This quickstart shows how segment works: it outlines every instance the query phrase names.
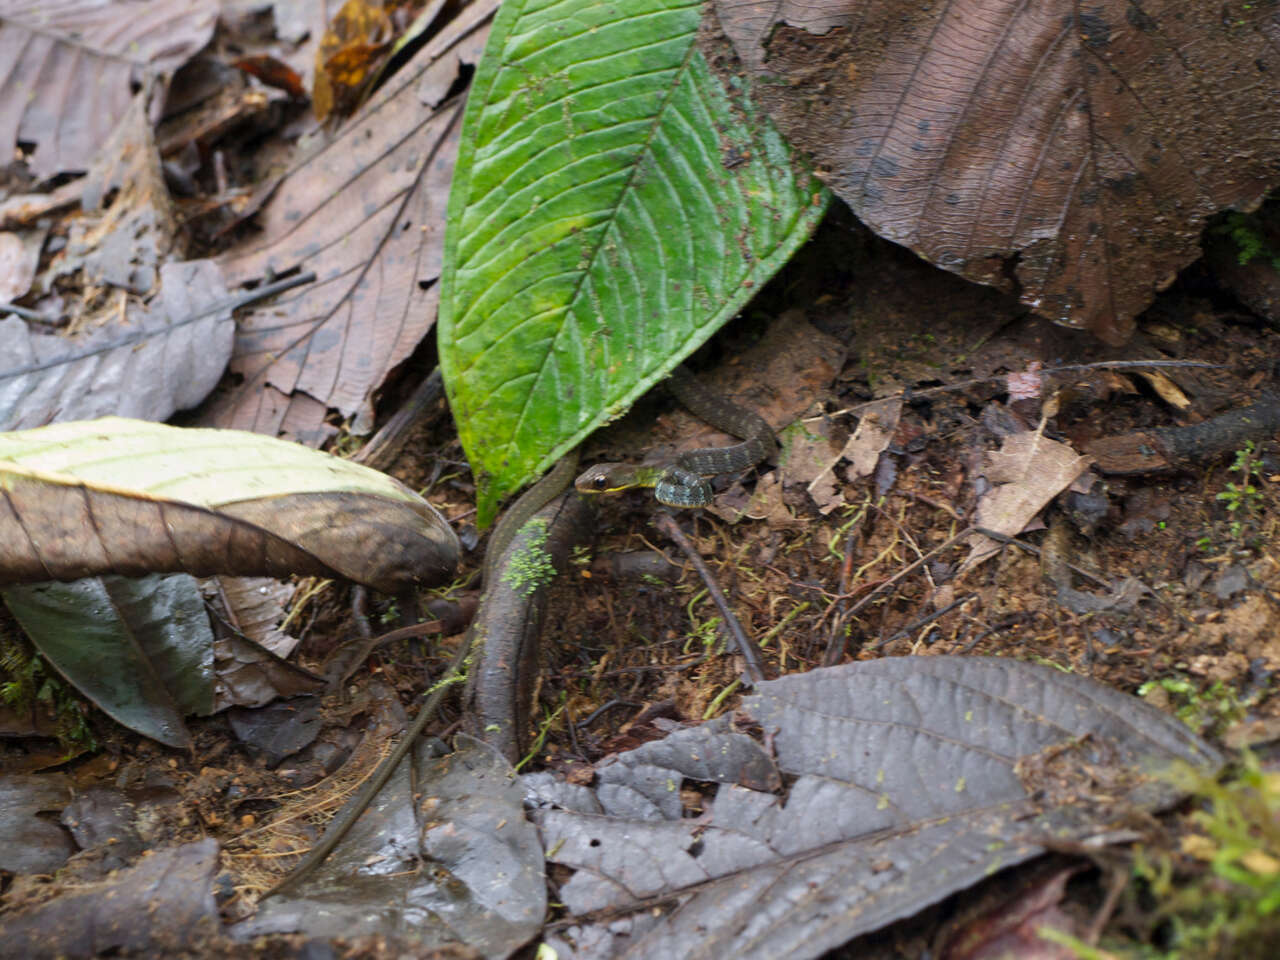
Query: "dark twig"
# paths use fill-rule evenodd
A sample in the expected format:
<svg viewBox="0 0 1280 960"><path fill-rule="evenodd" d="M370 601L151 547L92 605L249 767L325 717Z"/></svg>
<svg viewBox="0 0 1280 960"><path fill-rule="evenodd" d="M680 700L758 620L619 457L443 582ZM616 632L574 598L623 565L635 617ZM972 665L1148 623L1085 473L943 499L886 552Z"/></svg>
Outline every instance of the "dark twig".
<svg viewBox="0 0 1280 960"><path fill-rule="evenodd" d="M386 423L381 427L355 457L358 462L379 469L384 469L395 460L408 438L411 430L418 423L432 416L434 407L443 393L442 374L438 367L417 386L413 393Z"/></svg>
<svg viewBox="0 0 1280 960"><path fill-rule="evenodd" d="M935 556L950 548L976 531L975 527L969 526L942 543L878 585L853 605L849 610L847 616L855 615L872 600L883 593Z"/></svg>
<svg viewBox="0 0 1280 960"><path fill-rule="evenodd" d="M10 303L0 303L0 315L7 313L11 313L23 319L33 322L55 325L60 321L57 319L51 319L46 317L35 310Z"/></svg>
<svg viewBox="0 0 1280 960"><path fill-rule="evenodd" d="M713 601L716 605L733 637L738 651L743 658L744 668L748 682L754 686L765 680L761 654L757 646L746 634L731 608L708 566L670 514L662 513L657 516L656 524L661 530L669 535L686 555L703 580Z"/></svg>
<svg viewBox="0 0 1280 960"><path fill-rule="evenodd" d="M323 837L288 875L264 893L262 899L287 891L311 874L335 848L389 780L436 712L470 655L474 634L469 630L460 643L457 651L443 674L433 687L414 720L396 745L365 783L356 798L346 809L344 813L331 822Z"/></svg>
<svg viewBox="0 0 1280 960"><path fill-rule="evenodd" d="M823 659L823 666L833 666L842 658L845 648L843 628L847 621L843 609L845 601L837 600L831 605L839 608L833 618ZM839 593L842 597L847 595L849 581L852 575L855 530L851 530L846 537L844 555L839 583Z"/></svg>
<svg viewBox="0 0 1280 960"><path fill-rule="evenodd" d="M622 699L613 699L596 709L585 718L576 722L575 726L579 729L586 729L608 711L621 707L637 707L642 705L639 702Z"/></svg>
<svg viewBox="0 0 1280 960"><path fill-rule="evenodd" d="M388 643L404 639L415 639L431 634L442 632L446 623L441 620L430 620L395 629L381 635L360 639L351 643L361 643L359 651L353 658L351 663L346 666L338 680L339 684L346 682L375 650ZM351 644L346 644L338 650L344 649Z"/></svg>
<svg viewBox="0 0 1280 960"><path fill-rule="evenodd" d="M1035 371L1040 377L1048 377L1058 373L1116 369L1173 368L1208 369L1230 369L1232 365L1195 361L1169 360L1131 360L1127 361L1105 361L1083 364L1071 364ZM989 383L996 383L1007 379L1007 374L999 374L988 377L971 379L951 384L915 390L907 389L897 394L858 404L808 419L816 420L825 417L857 413L862 410L882 404L885 400L896 398L910 400L959 391Z"/></svg>
<svg viewBox="0 0 1280 960"><path fill-rule="evenodd" d="M1034 556L1040 557L1041 553L1040 549L1015 537L982 527L974 527L973 531L1005 545L1013 545ZM1100 575L1070 563L1065 563L1067 568L1097 585L1107 590L1114 592L1116 588L1115 584Z"/></svg>
<svg viewBox="0 0 1280 960"><path fill-rule="evenodd" d="M868 649L877 650L898 639L911 634L978 596L976 593L969 593L945 606L922 617L888 637L878 641Z"/></svg>

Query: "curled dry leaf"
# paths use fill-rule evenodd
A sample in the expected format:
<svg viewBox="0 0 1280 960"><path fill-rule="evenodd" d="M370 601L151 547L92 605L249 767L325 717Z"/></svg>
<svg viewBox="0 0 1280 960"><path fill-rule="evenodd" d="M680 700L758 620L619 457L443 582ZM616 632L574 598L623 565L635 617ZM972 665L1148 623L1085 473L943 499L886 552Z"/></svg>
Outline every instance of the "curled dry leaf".
<svg viewBox="0 0 1280 960"><path fill-rule="evenodd" d="M1280 21L1272 4L1105 0L1083 5L1070 0L969 0L905 6L896 0L760 3L756 0L716 0L717 16L774 120L795 145L817 157L829 186L874 230L948 270L1015 293L1047 318L1120 342L1129 336L1135 316L1180 269L1199 257L1199 235L1206 219L1225 206L1246 209L1260 202L1280 176Z"/></svg>
<svg viewBox="0 0 1280 960"><path fill-rule="evenodd" d="M345 577L386 592L450 577L461 549L449 525L427 502L387 475L280 440L233 431L187 430L115 417L0 435L0 544L0 577L10 583L79 578L107 572L128 574L168 571L284 576L297 573Z"/></svg>

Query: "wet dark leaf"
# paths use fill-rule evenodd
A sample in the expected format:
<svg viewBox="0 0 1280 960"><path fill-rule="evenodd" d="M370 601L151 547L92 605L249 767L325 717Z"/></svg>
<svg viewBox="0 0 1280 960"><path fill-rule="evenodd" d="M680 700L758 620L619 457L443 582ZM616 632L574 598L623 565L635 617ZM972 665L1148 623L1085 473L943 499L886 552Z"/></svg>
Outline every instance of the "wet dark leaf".
<svg viewBox="0 0 1280 960"><path fill-rule="evenodd" d="M153 576L134 579L113 576L88 578L69 583L45 583L4 588L0 595L39 652L100 709L126 727L173 747L190 747L191 740L182 717L191 714L209 715L213 706L213 637L196 581L187 575Z"/></svg>
<svg viewBox="0 0 1280 960"><path fill-rule="evenodd" d="M68 891L52 901L22 913L6 915L0 957L27 960L61 957L90 957L105 953L150 956L173 955L196 944L221 929L211 883L218 866L218 844L212 838L155 852L133 867L119 872L106 882Z"/></svg>
<svg viewBox="0 0 1280 960"><path fill-rule="evenodd" d="M523 816L523 791L508 764L489 748L463 736L459 752L435 759L419 748L412 760L418 770L416 793L406 761L327 861L292 893L264 901L257 915L234 929L235 936L247 939L268 933L297 931L312 937L378 935L419 941L424 949L465 943L491 958L507 957L539 932L547 903L542 852L534 829Z"/></svg>
<svg viewBox="0 0 1280 960"><path fill-rule="evenodd" d="M61 823L70 830L80 849L88 851L102 849L104 870L119 869L145 850L145 845L135 826L136 808L121 791L103 786L92 786L78 791L74 799L62 812Z"/></svg>
<svg viewBox="0 0 1280 960"><path fill-rule="evenodd" d="M275 767L286 758L297 753L315 741L323 724L319 701L313 698L304 698L294 701L273 703L256 709L234 708L227 713L233 731L238 739L256 753L262 755L269 767Z"/></svg>
<svg viewBox="0 0 1280 960"><path fill-rule="evenodd" d="M1200 257L1199 240L1205 221L1223 207L1249 209L1280 179L1280 24L1272 4L1105 0L1083 5L1072 1L973 0L905 6L896 0L830 3L717 0L715 12L773 117L792 142L818 159L829 185L871 228L952 272L1012 291L1045 316L1118 342L1130 335L1135 317L1183 267Z"/></svg>
<svg viewBox="0 0 1280 960"><path fill-rule="evenodd" d="M1012 660L960 657L880 659L766 682L742 709L761 729L790 785L785 794L737 785L743 765L711 769L707 746L685 732L641 749L654 764L621 758L600 768L601 786L537 791L558 808L535 812L549 859L575 872L558 890L574 922L553 940L562 957L812 957L922 909L994 872L1041 853L1040 838L1083 839L1140 809L1157 808L1176 800L1176 790L1156 776L1178 761L1216 768L1222 758L1175 720L1126 695L1074 675ZM686 778L722 783L699 818L688 817L678 798ZM620 762L636 772L623 779L630 790L621 804L607 772ZM723 720L700 731L700 737L738 737Z"/></svg>
<svg viewBox="0 0 1280 960"><path fill-rule="evenodd" d="M64 773L47 774L7 774L0 777L0 870L18 874L34 873L50 875L61 867L75 850L71 835L59 825L43 818L39 814L61 811L71 800L72 781Z"/></svg>

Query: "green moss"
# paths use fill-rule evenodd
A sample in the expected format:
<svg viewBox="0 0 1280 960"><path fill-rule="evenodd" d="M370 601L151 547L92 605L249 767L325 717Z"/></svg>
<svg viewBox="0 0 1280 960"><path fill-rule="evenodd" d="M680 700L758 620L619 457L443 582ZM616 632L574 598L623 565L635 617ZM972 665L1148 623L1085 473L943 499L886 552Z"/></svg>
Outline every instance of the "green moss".
<svg viewBox="0 0 1280 960"><path fill-rule="evenodd" d="M1280 252L1274 248L1260 228L1257 216L1236 211L1227 212L1221 223L1211 229L1217 234L1229 236L1235 244L1237 253L1237 261L1242 267L1256 259L1266 259L1276 271L1280 271Z"/></svg>
<svg viewBox="0 0 1280 960"><path fill-rule="evenodd" d="M1159 708L1172 712L1191 729L1200 735L1220 736L1227 727L1243 719L1245 707L1239 700L1234 690L1218 680L1202 690L1190 677L1180 673L1175 675L1145 682L1138 688L1138 694Z"/></svg>
<svg viewBox="0 0 1280 960"><path fill-rule="evenodd" d="M97 749L98 744L87 722L88 706L75 694L74 689L62 680L28 644L0 631L0 703L20 714L43 708L54 718L56 736L69 755Z"/></svg>
<svg viewBox="0 0 1280 960"><path fill-rule="evenodd" d="M1178 850L1138 848L1135 854L1129 908L1121 912L1127 919L1105 934L1096 949L1061 931L1041 930L1042 938L1065 945L1081 960L1259 960L1275 956L1275 945L1280 942L1280 772L1262 770L1256 758L1247 752L1239 769L1224 782L1188 767L1173 777L1191 795L1199 808L1189 815Z"/></svg>
<svg viewBox="0 0 1280 960"><path fill-rule="evenodd" d="M502 573L503 582L509 584L518 595L528 598L536 591L551 582L555 575L554 565L546 548L549 525L545 519L536 517L527 521L516 536L525 536L525 543L511 555Z"/></svg>
<svg viewBox="0 0 1280 960"><path fill-rule="evenodd" d="M1263 771L1254 756L1247 753L1241 769L1229 780L1222 783L1198 773L1186 773L1187 787L1205 805L1190 816L1194 832L1182 838L1181 853L1204 865L1190 880L1179 875L1168 852L1146 855L1140 849L1135 871L1148 885L1156 901L1168 958L1245 958L1270 956L1280 938L1280 773Z"/></svg>

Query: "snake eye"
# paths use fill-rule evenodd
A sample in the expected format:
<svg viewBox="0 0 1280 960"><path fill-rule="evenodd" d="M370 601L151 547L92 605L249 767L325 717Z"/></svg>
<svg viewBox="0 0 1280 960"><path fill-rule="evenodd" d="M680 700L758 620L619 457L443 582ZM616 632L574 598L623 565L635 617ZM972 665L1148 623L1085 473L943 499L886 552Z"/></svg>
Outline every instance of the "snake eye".
<svg viewBox="0 0 1280 960"><path fill-rule="evenodd" d="M607 477L603 475L599 475L592 479L592 487L598 491L604 491L607 487L608 482Z"/></svg>

